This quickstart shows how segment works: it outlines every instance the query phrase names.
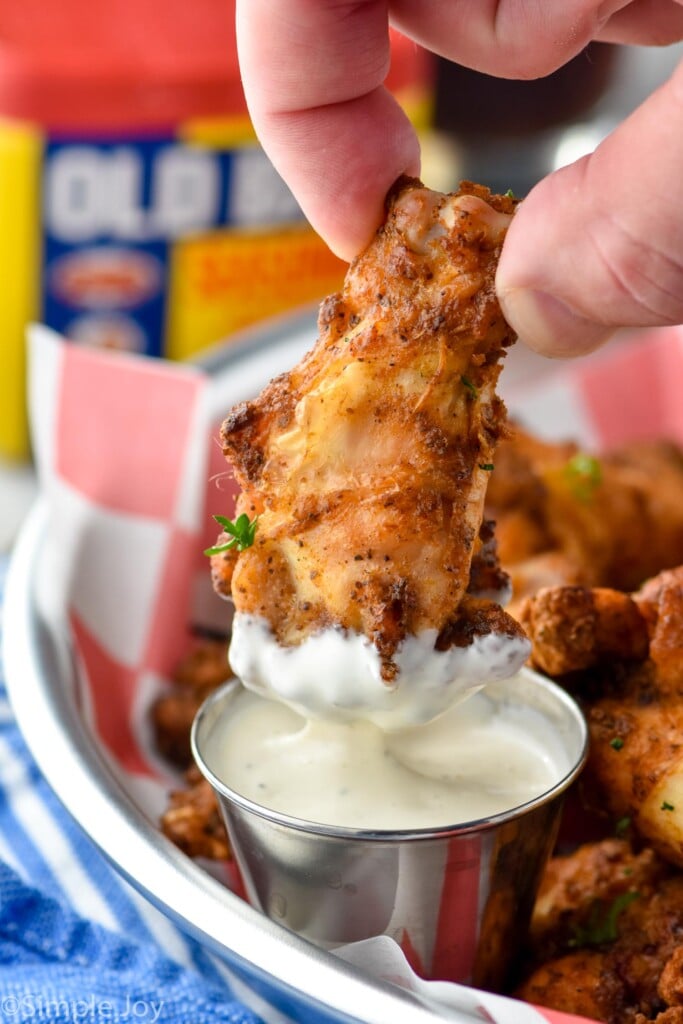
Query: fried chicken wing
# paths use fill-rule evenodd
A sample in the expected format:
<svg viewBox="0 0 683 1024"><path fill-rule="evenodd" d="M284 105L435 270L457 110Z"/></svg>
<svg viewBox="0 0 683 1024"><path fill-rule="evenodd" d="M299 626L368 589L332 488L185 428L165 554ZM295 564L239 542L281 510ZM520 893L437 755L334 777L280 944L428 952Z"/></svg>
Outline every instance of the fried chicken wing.
<svg viewBox="0 0 683 1024"><path fill-rule="evenodd" d="M505 407L494 391L504 350L514 339L501 314L493 286L496 264L515 201L467 183L449 197L430 191L414 179L403 179L389 199L386 221L366 251L350 267L342 292L325 300L319 313L319 342L294 369L271 382L258 398L235 407L222 425L222 447L242 490L235 511L258 519L253 546L214 555L213 572L218 591L231 594L236 609L230 660L245 683L263 691L273 685L272 641L289 652L324 633L359 637L369 669L356 664L355 674L390 693L409 675L406 640L421 638L421 665L434 654L443 655L438 672L442 692L461 669L463 651L474 646L484 658L474 675L511 674L526 659L527 647L519 626L488 598L504 584L493 553L489 528L482 529L484 499L496 444L505 431ZM329 703L346 704L343 691ZM428 714L443 710L436 699Z"/></svg>
<svg viewBox="0 0 683 1024"><path fill-rule="evenodd" d="M630 596L611 589L567 586L543 588L520 604L518 617L532 643L531 665L553 677L584 669L613 657L621 661L642 661L647 657L649 646L647 624L636 603Z"/></svg>
<svg viewBox="0 0 683 1024"><path fill-rule="evenodd" d="M521 615L533 642L532 662L552 675L559 676L582 702L589 723L590 752L583 782L583 793L592 793L591 804L609 814L613 820L629 818L637 832L665 858L683 868L683 568L661 572L630 598L615 591L552 587L523 604Z"/></svg>
<svg viewBox="0 0 683 1024"><path fill-rule="evenodd" d="M501 563L511 576L515 603L508 608L515 615L521 598L534 594L539 587L566 584L612 587L631 591L656 572L683 563L683 455L677 446L668 442L637 443L597 457L580 451L576 443L547 443L516 427L512 438L501 442L486 499L487 515L495 519Z"/></svg>
<svg viewBox="0 0 683 1024"><path fill-rule="evenodd" d="M634 1024L683 1024L683 1007L677 1006L670 1007L658 1014L653 1018L648 1019L645 1015L637 1014L634 1019Z"/></svg>
<svg viewBox="0 0 683 1024"><path fill-rule="evenodd" d="M579 848L573 855L550 860L534 919L532 952L537 964L516 993L520 998L570 1013L579 1013L609 1024L675 1024L683 1002L683 876L647 849L635 854L624 841L608 840Z"/></svg>
<svg viewBox="0 0 683 1024"><path fill-rule="evenodd" d="M192 763L190 736L192 722L204 699L232 675L227 658L228 641L203 638L196 642L177 667L173 675L171 686L155 700L150 709L150 721L157 749L171 763L182 768L188 768Z"/></svg>
<svg viewBox="0 0 683 1024"><path fill-rule="evenodd" d="M577 935L588 933L596 907L609 908L618 900L622 904L624 894L637 891L639 896L655 891L662 880L672 874L672 868L650 848L635 851L626 839L611 838L584 844L569 855L552 857L547 865L539 889L530 927L530 947L532 961L541 962L564 953L577 943Z"/></svg>
<svg viewBox="0 0 683 1024"><path fill-rule="evenodd" d="M161 830L171 841L190 857L211 860L228 860L231 854L227 833L214 792L209 782L203 778L196 767L192 766L185 775L185 787L170 793L167 807L160 819Z"/></svg>
<svg viewBox="0 0 683 1024"><path fill-rule="evenodd" d="M202 637L196 639L189 651L176 667L169 689L155 700L150 709L150 721L157 749L167 761L184 770L184 785L170 792L166 806L160 818L160 825L164 834L189 856L215 860L226 860L230 855L227 835L212 787L202 776L193 762L190 737L192 722L203 701L232 674L227 658L227 641L213 638Z"/></svg>
<svg viewBox="0 0 683 1024"><path fill-rule="evenodd" d="M558 958L540 966L519 989L516 994L518 998L533 1004L578 1015L592 1021L610 1021L611 1008L616 1002L621 1013L623 1006L618 979L611 977L605 969L605 954L596 950L581 950ZM626 1024L626 1018L618 1017L614 1024Z"/></svg>
<svg viewBox="0 0 683 1024"><path fill-rule="evenodd" d="M683 945L676 948L664 967L658 983L658 991L661 998L671 1007L678 1007L683 1008Z"/></svg>

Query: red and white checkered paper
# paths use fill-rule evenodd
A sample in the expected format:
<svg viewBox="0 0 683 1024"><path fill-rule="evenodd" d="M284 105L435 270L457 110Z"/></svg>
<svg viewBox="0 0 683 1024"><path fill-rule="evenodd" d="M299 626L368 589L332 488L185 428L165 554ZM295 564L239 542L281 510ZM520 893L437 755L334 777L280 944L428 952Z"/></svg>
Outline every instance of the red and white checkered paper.
<svg viewBox="0 0 683 1024"><path fill-rule="evenodd" d="M134 799L153 818L161 809L169 781L168 770L154 753L147 727L147 710L188 645L191 625L213 625L227 619L228 607L211 593L204 549L217 535L212 513L231 514L236 492L217 443L217 422L212 380L198 368L75 346L44 328L33 328L31 339L31 415L36 461L49 512L40 598L43 611L56 629L68 635L80 672L76 697L84 719ZM534 381L519 380L502 390L513 415L545 437L572 437L595 449L641 438L668 437L683 443L683 327L653 331L612 346L604 355L564 365ZM373 940L370 951L365 943L358 964L411 987L424 998L448 1007L456 1022L488 1021L497 1024L577 1024L580 1018L532 1007L447 983L420 981L392 940ZM227 390L223 413L237 400L255 393L280 367L265 355L249 383L235 381ZM357 956L352 946L344 953L350 960Z"/></svg>

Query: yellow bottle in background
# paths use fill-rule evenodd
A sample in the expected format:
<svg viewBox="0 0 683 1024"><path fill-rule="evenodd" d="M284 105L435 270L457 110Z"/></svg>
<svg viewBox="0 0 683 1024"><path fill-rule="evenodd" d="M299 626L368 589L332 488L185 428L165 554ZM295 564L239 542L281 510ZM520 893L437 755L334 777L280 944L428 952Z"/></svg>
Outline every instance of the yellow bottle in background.
<svg viewBox="0 0 683 1024"><path fill-rule="evenodd" d="M25 326L34 319L50 325L76 344L100 346L176 359L186 359L256 321L317 300L340 285L345 267L314 233L254 137L240 83L234 33L234 4L227 0L205 0L192 6L181 0L71 0L52 6L41 0L6 6L0 24L0 457L24 459L30 456L25 397ZM426 122L431 101L431 63L424 52L396 34L388 84L418 126Z"/></svg>
<svg viewBox="0 0 683 1024"><path fill-rule="evenodd" d="M39 132L29 125L0 120L0 452L13 459L22 458L27 454L27 435L25 389L25 357L24 334L26 323L38 318L40 309L40 239L39 206L42 141Z"/></svg>

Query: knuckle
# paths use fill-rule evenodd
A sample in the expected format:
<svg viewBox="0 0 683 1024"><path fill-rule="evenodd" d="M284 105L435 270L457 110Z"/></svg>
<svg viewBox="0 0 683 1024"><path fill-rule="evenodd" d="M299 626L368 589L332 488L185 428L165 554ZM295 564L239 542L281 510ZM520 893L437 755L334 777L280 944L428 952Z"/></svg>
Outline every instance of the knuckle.
<svg viewBox="0 0 683 1024"><path fill-rule="evenodd" d="M647 230L633 230L612 212L596 219L589 228L588 238L602 277L606 278L612 295L613 317L621 311L634 324L643 325L677 323L683 319L683 253L670 249Z"/></svg>

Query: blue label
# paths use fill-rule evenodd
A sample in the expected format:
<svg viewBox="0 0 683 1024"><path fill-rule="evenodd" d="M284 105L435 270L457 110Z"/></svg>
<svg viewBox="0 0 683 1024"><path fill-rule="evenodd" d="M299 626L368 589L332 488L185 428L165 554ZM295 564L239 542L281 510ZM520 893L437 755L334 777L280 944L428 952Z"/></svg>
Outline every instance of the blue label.
<svg viewBox="0 0 683 1024"><path fill-rule="evenodd" d="M75 342L163 355L170 248L174 241L223 229L248 231L292 223L303 217L294 199L258 146L225 152L181 143L169 137L129 141L51 140L46 147L43 181L43 320Z"/></svg>

